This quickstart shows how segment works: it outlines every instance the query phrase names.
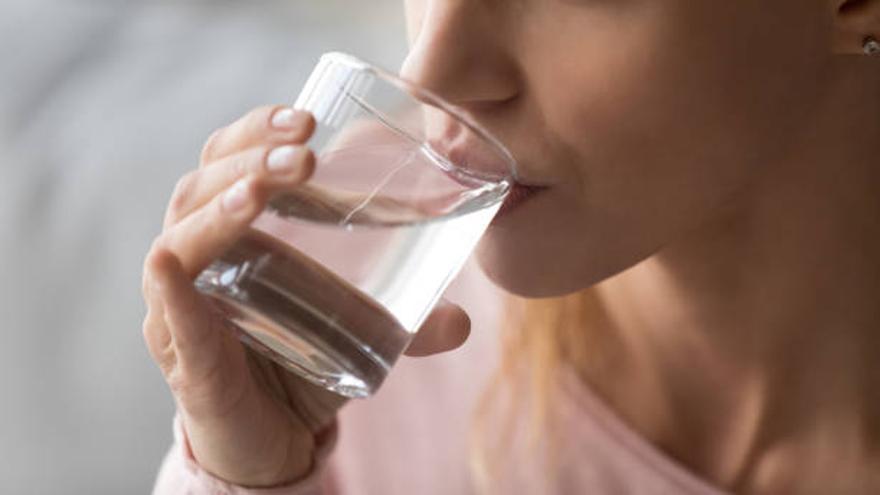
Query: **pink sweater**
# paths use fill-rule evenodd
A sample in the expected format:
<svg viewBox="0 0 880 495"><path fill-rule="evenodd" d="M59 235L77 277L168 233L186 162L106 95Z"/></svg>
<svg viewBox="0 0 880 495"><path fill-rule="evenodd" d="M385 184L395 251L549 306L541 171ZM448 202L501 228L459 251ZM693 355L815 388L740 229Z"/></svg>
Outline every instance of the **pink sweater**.
<svg viewBox="0 0 880 495"><path fill-rule="evenodd" d="M175 442L164 459L153 495L192 494L313 495L322 494L441 495L474 493L468 465L467 441L472 409L496 363L497 323L500 308L498 291L472 262L467 265L445 295L465 308L472 318L472 336L462 349L444 355L425 358L402 358L376 396L347 404L340 414L338 434L321 448L318 467L305 481L286 487L256 490L233 486L211 476L199 467L189 451L185 434L176 417L174 422ZM552 422L566 426L562 441L554 449L556 461L551 476L542 467L540 458L521 441L513 442L497 492L510 495L548 493L718 495L724 493L701 480L637 435L571 372L566 373L560 383L559 406L553 411Z"/></svg>

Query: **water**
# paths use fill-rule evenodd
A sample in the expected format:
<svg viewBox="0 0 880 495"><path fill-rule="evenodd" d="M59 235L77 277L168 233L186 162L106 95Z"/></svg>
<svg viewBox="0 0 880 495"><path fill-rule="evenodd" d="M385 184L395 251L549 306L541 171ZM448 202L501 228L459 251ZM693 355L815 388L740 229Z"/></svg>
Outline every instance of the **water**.
<svg viewBox="0 0 880 495"><path fill-rule="evenodd" d="M350 397L366 397L375 391L453 277L459 271L500 206L508 190L507 182L482 182L445 165L437 166L436 157L417 149L402 154L399 147L372 146L349 149L321 155L313 182L274 199L249 232L230 250L200 275L195 285L211 297L240 330L244 341L289 369L322 386Z"/></svg>

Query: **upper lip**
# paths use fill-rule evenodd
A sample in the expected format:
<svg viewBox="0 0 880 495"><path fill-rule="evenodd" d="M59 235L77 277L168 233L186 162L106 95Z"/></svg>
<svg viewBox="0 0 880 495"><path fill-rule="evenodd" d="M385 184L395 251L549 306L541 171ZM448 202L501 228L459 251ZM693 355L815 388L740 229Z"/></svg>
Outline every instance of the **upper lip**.
<svg viewBox="0 0 880 495"><path fill-rule="evenodd" d="M459 123L441 118L430 121L428 139L432 147L439 152L446 154L452 161L465 167L470 163L478 170L510 170L511 166L515 167L513 178L516 184L539 188L548 187L553 184L544 178L531 174L529 160L524 160L525 156L515 152L509 145L515 141L506 137L504 131L506 116L497 112L501 107L494 102L489 109L475 109L473 105L457 107L462 111L474 122L480 125L501 143L512 156L503 156L504 154L466 129ZM487 163L479 165L480 160Z"/></svg>
<svg viewBox="0 0 880 495"><path fill-rule="evenodd" d="M476 165L477 171L487 166L491 167L491 170L497 171L502 169L506 170L510 168L510 163L498 153L490 153L486 151L484 146L482 149L469 143L461 144L455 144L450 146L438 141L432 141L431 144L436 150L441 151L449 157L455 164ZM523 169L520 161L514 161L513 165L516 169L513 178L515 183L522 186L537 188L542 188L549 187L549 183L543 182L523 173ZM481 157L482 159L483 167L477 165ZM500 163L503 159L504 163Z"/></svg>

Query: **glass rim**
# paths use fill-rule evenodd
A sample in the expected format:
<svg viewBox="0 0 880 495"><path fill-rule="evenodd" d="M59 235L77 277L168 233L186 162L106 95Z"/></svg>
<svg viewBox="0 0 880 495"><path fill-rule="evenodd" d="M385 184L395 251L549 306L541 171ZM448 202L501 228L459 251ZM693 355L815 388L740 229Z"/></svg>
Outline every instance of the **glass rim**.
<svg viewBox="0 0 880 495"><path fill-rule="evenodd" d="M321 60L330 59L334 62L344 64L354 69L369 72L402 90L420 103L436 107L450 115L471 131L480 139L484 140L499 156L506 163L509 174L504 178L517 182L517 162L507 147L480 124L440 96L428 89L420 86L395 73L380 66L348 53L339 51L333 51L323 54L320 58ZM447 160L451 160L445 153L441 153ZM434 153L439 151L432 149Z"/></svg>

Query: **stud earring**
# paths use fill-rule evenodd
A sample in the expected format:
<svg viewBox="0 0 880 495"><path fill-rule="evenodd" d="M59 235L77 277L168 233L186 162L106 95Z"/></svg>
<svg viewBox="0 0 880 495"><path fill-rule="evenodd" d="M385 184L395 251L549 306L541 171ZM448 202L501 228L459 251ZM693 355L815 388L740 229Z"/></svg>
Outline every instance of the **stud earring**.
<svg viewBox="0 0 880 495"><path fill-rule="evenodd" d="M880 55L880 42L872 36L866 36L863 42L863 50L865 54L871 56L875 56Z"/></svg>

